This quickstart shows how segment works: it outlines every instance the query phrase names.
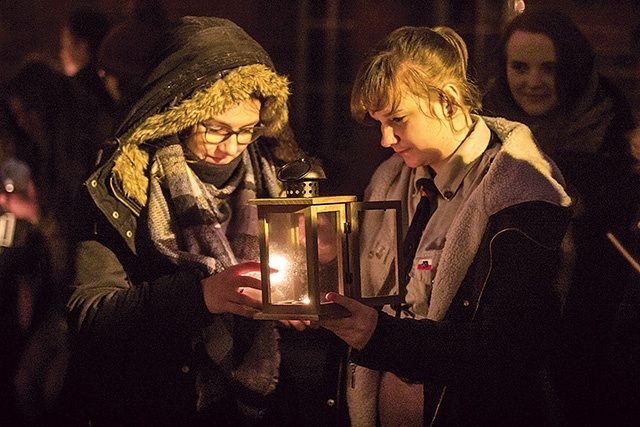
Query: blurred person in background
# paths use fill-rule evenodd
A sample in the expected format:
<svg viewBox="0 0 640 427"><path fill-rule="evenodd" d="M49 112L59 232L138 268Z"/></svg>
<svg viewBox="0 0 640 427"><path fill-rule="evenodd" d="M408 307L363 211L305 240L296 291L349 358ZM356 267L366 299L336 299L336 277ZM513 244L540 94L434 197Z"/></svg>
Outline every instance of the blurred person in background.
<svg viewBox="0 0 640 427"><path fill-rule="evenodd" d="M113 115L114 103L105 88L98 73L98 50L104 38L112 26L110 19L103 13L87 7L75 9L60 31L60 50L59 54L63 70L66 75L73 78L86 92L86 96L92 97L101 113L97 116L105 133L105 138L110 135L115 125Z"/></svg>
<svg viewBox="0 0 640 427"><path fill-rule="evenodd" d="M27 164L12 157L6 157L0 160L0 337L2 344L0 352L0 424L9 426L32 426L55 425L55 409L64 378L69 353L67 343L62 288L54 273L54 258L62 256L51 251L54 247L46 232L40 228L38 200L34 183ZM7 138L2 137L2 143L7 142Z"/></svg>
<svg viewBox="0 0 640 427"><path fill-rule="evenodd" d="M101 83L110 97L114 107L114 115L117 122L122 121L136 99L144 77L157 53L161 36L169 23L154 15L150 15L136 15L118 23L107 34L100 46L97 57L98 73L102 81Z"/></svg>
<svg viewBox="0 0 640 427"><path fill-rule="evenodd" d="M66 254L71 246L71 231L69 225L75 212L73 207L74 199L85 177L93 167L103 138L102 129L95 129L98 125L96 104L84 95L75 82L43 61L29 59L2 87L3 100L9 113L9 126L16 131L15 157L29 166L38 196L38 205L40 209L40 227L48 233L59 247L57 253ZM58 278L69 273L69 263L63 259L57 259L61 263L54 268Z"/></svg>

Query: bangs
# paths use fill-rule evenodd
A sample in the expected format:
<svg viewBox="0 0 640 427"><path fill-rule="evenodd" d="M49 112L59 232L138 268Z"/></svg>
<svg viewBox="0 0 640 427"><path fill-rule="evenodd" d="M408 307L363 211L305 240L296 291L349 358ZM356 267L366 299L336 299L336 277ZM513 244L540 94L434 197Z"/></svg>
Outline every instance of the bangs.
<svg viewBox="0 0 640 427"><path fill-rule="evenodd" d="M375 60L362 70L357 77L353 88L351 102L351 108L352 116L358 121L362 123L366 123L369 111L379 111L388 108L392 109L396 108L401 98L401 90L397 77L400 66L396 61L391 61L390 57L385 55Z"/></svg>
<svg viewBox="0 0 640 427"><path fill-rule="evenodd" d="M423 98L431 102L433 95L441 99L443 94L439 88L428 83L431 80L424 70L409 61L397 61L397 57L390 55L384 55L371 63L357 78L352 94L351 107L352 115L358 122L366 124L370 121L368 111L374 112L388 109L392 111L396 110L403 97L409 95Z"/></svg>

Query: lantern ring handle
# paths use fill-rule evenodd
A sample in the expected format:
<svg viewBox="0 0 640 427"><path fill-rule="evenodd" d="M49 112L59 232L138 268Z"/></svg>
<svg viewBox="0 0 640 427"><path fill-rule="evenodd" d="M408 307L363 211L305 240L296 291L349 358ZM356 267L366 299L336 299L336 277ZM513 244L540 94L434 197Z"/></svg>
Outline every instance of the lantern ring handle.
<svg viewBox="0 0 640 427"><path fill-rule="evenodd" d="M326 179L325 173L321 166L315 162L305 158L302 158L283 165L277 173L277 178L282 182L306 180L315 180Z"/></svg>

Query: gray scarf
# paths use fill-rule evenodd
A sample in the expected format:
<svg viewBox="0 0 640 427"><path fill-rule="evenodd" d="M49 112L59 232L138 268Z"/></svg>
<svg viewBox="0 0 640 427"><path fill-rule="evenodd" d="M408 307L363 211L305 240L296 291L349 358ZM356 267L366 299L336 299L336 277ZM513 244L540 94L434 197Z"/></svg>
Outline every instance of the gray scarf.
<svg viewBox="0 0 640 427"><path fill-rule="evenodd" d="M216 274L239 262L259 259L257 228L257 209L246 202L258 196L258 187L269 197L277 196L278 188L274 169L265 158L259 155L253 143L242 155L242 161L225 187L219 189L200 180L186 162L181 144L173 144L159 149L152 160L148 205L148 225L151 238L157 250L176 265L198 269L206 275ZM259 418L264 412L264 398L273 392L277 382L280 358L277 341L279 335L272 322L257 322L227 314L215 316L214 321L194 338L194 350L207 355L199 368L196 386L198 394L197 410L203 411L230 394L234 396L242 413L253 418Z"/></svg>

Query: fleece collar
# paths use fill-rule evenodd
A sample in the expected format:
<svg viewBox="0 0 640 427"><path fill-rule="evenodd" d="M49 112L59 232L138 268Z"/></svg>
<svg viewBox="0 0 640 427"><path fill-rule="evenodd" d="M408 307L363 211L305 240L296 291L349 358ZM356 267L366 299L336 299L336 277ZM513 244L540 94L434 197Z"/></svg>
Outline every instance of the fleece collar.
<svg viewBox="0 0 640 427"><path fill-rule="evenodd" d="M442 320L459 288L476 254L489 220L490 216L510 206L532 201L544 201L558 206L571 207L572 201L564 188L564 179L554 163L540 151L528 127L518 123L499 118L484 118L488 127L496 132L503 142L502 149L495 158L483 180L462 207L451 225L446 237L446 243L443 249L436 279L433 285L433 289L427 317L433 320Z"/></svg>

